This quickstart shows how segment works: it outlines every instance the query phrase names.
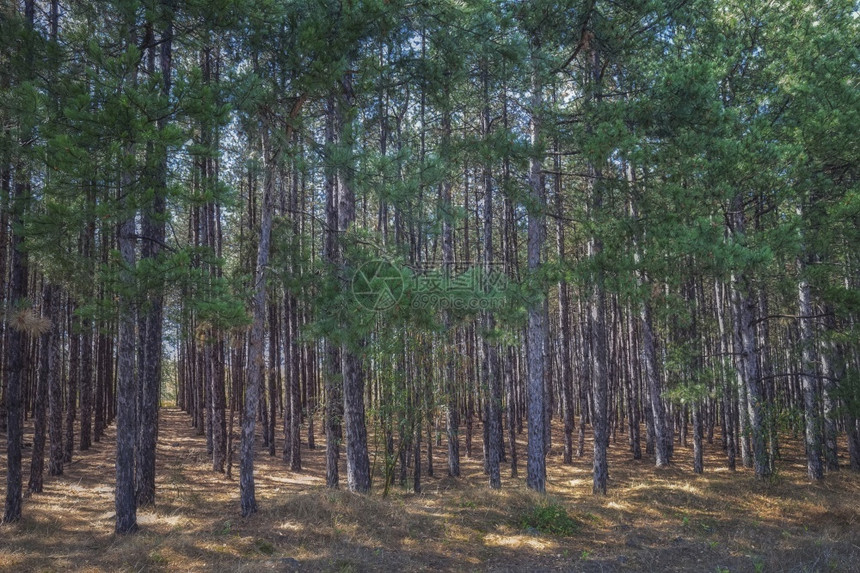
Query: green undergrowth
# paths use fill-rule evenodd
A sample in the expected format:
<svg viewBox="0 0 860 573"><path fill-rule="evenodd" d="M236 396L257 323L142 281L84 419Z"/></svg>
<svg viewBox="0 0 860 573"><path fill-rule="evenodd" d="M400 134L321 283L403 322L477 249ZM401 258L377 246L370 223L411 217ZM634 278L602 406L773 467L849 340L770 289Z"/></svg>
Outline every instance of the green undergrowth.
<svg viewBox="0 0 860 573"><path fill-rule="evenodd" d="M568 515L567 511L561 504L551 501L542 501L528 509L520 518L520 527L527 530L534 530L541 533L563 537L573 536L581 530L582 526L581 522Z"/></svg>

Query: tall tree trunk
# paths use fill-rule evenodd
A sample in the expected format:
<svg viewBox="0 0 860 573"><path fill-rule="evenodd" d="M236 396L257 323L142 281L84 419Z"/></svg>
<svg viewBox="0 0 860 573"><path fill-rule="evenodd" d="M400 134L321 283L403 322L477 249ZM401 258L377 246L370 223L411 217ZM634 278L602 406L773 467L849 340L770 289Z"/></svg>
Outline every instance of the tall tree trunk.
<svg viewBox="0 0 860 573"><path fill-rule="evenodd" d="M826 305L824 310L823 330L818 355L822 379L822 402L823 424L824 452L826 471L839 471L837 437L837 399L835 395L839 382L843 377L839 347L833 340L829 339L836 331L834 312L832 307Z"/></svg>
<svg viewBox="0 0 860 573"><path fill-rule="evenodd" d="M135 321L134 303L131 294L121 294L119 309L119 343L117 359L116 479L115 503L116 515L115 530L117 534L128 534L137 530L136 514L135 471L136 408L135 401ZM118 232L119 249L122 263L125 267L120 273L122 283L127 289L131 289L134 281L131 271L135 263L135 224L133 212L127 212ZM124 174L121 192L127 195L131 190L131 174Z"/></svg>
<svg viewBox="0 0 860 573"><path fill-rule="evenodd" d="M735 304L735 292L733 287L731 292L732 300L733 323L732 340L732 347L734 356L737 399L733 402L733 413L735 425L735 433L738 441L743 467L752 468L753 464L752 445L749 424L749 416L748 391L745 381L745 368L742 356L741 332L737 326L737 310ZM733 286L735 281L733 275L731 282Z"/></svg>
<svg viewBox="0 0 860 573"><path fill-rule="evenodd" d="M51 338L50 331L44 333L40 336L39 349L39 368L35 380L33 410L33 417L34 431L29 480L28 485L28 493L41 493L43 489L45 448L46 440L46 402L51 366L49 362ZM50 287L44 287L42 301L42 317L48 321L53 313L52 303L52 295Z"/></svg>
<svg viewBox="0 0 860 573"><path fill-rule="evenodd" d="M761 479L770 476L770 466L765 436L765 431L761 400L761 382L759 373L754 322L754 315L757 304L749 278L745 271L741 270L735 276L733 282L733 297L734 321L740 344L740 362L747 402L747 414L749 418L753 462L756 476ZM745 235L746 222L740 195L733 202L733 232L738 239Z"/></svg>
<svg viewBox="0 0 860 573"><path fill-rule="evenodd" d="M818 381L815 365L815 343L811 316L813 312L809 285L805 276L806 262L802 256L798 261L798 272L800 276L798 287L799 341L801 349L801 380L803 392L803 402L805 426L805 444L808 476L810 480L820 480L823 476L823 468L821 458L821 444L818 431L819 427Z"/></svg>
<svg viewBox="0 0 860 573"><path fill-rule="evenodd" d="M546 487L545 435L544 422L545 405L544 378L545 373L544 354L544 318L542 301L535 299L530 302L528 309L527 349L528 357L528 442L527 487L543 494ZM527 256L529 273L534 277L541 266L541 253L544 241L545 203L545 192L542 174L542 160L538 155L542 138L541 127L542 87L538 58L540 44L536 34L531 36L531 99L530 142L532 147L529 165L530 208L528 212L528 237Z"/></svg>
<svg viewBox="0 0 860 573"><path fill-rule="evenodd" d="M3 523L20 521L22 509L22 452L24 407L22 396L25 353L25 331L13 326L8 329L6 344L5 373L5 401L7 420L7 482ZM27 295L28 260L23 248L22 223L29 197L30 188L29 174L24 167L22 160L15 165L13 194L10 209L12 227L10 249L10 275L7 305L7 324L12 324ZM25 0L25 17L29 31L33 29L35 10L34 0Z"/></svg>
<svg viewBox="0 0 860 573"><path fill-rule="evenodd" d="M860 420L850 413L846 417L846 429L849 454L849 464L851 469L856 472L860 472Z"/></svg>
<svg viewBox="0 0 860 573"><path fill-rule="evenodd" d="M608 476L607 453L609 436L608 403L609 377L606 346L606 324L604 274L599 258L603 249L602 239L594 235L589 240L588 249L590 258L596 262L596 268L593 273L589 305L593 414L592 422L594 450L593 465L593 493L606 494ZM602 191L599 187L599 182L602 177L601 170L590 161L588 165L590 198L592 217L599 218L603 205ZM600 55L595 46L591 46L589 53L589 73L595 100L599 101L601 76Z"/></svg>
<svg viewBox="0 0 860 573"><path fill-rule="evenodd" d="M726 444L727 465L730 471L736 471L736 446L732 411L733 393L729 378L721 374L722 388L721 408L722 412L722 429ZM720 343L719 347L720 351L721 361L725 363L725 358L728 354L728 347L725 330L725 299L722 286L718 279L714 281L715 306L719 330Z"/></svg>
<svg viewBox="0 0 860 573"><path fill-rule="evenodd" d="M284 349L290 353L287 359L289 363L289 412L291 445L290 450L290 470L295 471L301 471L301 432L302 400L300 384L301 365L300 360L300 348L298 342L298 318L297 299L291 295L287 318L289 330L289 336Z"/></svg>
<svg viewBox="0 0 860 573"><path fill-rule="evenodd" d="M563 464L573 464L573 440L574 418L572 357L571 350L570 305L570 289L566 280L561 280L558 285L558 306L559 318L558 333L560 352L560 372L559 381L561 386L562 400L563 432ZM558 142L556 142L555 168L556 172L555 180L556 222L556 243L559 265L565 265L565 246L564 219L561 182L561 167Z"/></svg>
<svg viewBox="0 0 860 573"><path fill-rule="evenodd" d="M648 393L648 401L650 405L651 423L647 426L653 430L655 461L656 467L664 467L670 464L670 438L667 426L666 415L661 396L661 387L657 365L657 356L655 339L654 335L650 292L643 292L639 307L640 345L640 359L644 378ZM637 279L638 284L641 288L649 284L645 271L640 269ZM641 254L637 250L636 257L637 261L641 260ZM635 207L631 213L636 216Z"/></svg>
<svg viewBox="0 0 860 573"><path fill-rule="evenodd" d="M495 328L495 322L491 311L485 310L482 317L483 337L483 375L489 390L485 405L485 412L487 460L487 468L490 488L497 489L501 487L500 473L501 445L501 419L500 415L502 403L501 390L501 378L498 371L497 349L495 343L490 339ZM493 235L492 231L493 215L493 197L492 174L489 165L485 164L482 169L482 185L484 193L483 212L483 236L482 255L485 283L489 289L489 277L493 269ZM482 135L486 140L490 135L489 80L487 68L488 64L485 60L482 64L483 102L482 117Z"/></svg>
<svg viewBox="0 0 860 573"><path fill-rule="evenodd" d="M253 320L250 334L248 356L248 367L246 381L240 452L240 503L242 516L246 518L257 511L254 475L254 448L256 419L260 401L260 393L263 381L263 375L266 314L266 270L269 258L277 154L269 142L268 126L264 125L262 129L262 155L264 159L264 183L260 230L255 271L253 309Z"/></svg>
<svg viewBox="0 0 860 573"><path fill-rule="evenodd" d="M49 284L46 288L46 294L51 300L48 314L51 324L48 336L48 346L43 350L47 352L47 361L48 373L47 384L49 417L48 422L48 429L50 441L49 470L49 475L58 476L63 474L63 460L64 456L63 443L63 399L61 381L61 353L60 349L61 339L61 300L59 288Z"/></svg>
<svg viewBox="0 0 860 573"><path fill-rule="evenodd" d="M135 281L134 272L136 255L135 250L136 237L135 212L131 198L134 188L134 174L126 168L121 174L117 198L122 215L117 234L121 268L119 274L122 290L119 295L118 328L119 337L116 368L116 448L115 531L118 535L132 533L138 529L136 518L137 505L135 491L135 444L137 436L136 385L135 359L136 355L136 307L134 293ZM123 152L126 157L135 157L134 125L127 125L127 138L123 143ZM124 23L128 28L127 47L137 45L136 22L132 20ZM133 87L137 85L138 63L132 63L125 79ZM110 407L112 399L105 399L105 405ZM110 421L110 409L108 408L106 422ZM106 384L108 392L113 384ZM108 358L107 362L112 364L112 359Z"/></svg>
<svg viewBox="0 0 860 573"><path fill-rule="evenodd" d="M343 380L344 420L346 442L347 480L349 491L364 493L370 489L370 468L367 444L364 398L364 376L363 365L355 350L345 342L341 344L341 364ZM340 234L348 232L355 219L355 197L352 187L351 160L348 165L341 167L338 171L337 177L338 183L337 228ZM347 115L351 115L356 102L352 82L351 71L347 71L342 78L342 104L336 108L336 139L351 155L353 143L352 127L348 123ZM350 278L347 274L347 263L341 250L339 272L342 291L346 292L350 286Z"/></svg>
<svg viewBox="0 0 860 573"><path fill-rule="evenodd" d="M63 447L63 462L69 464L72 460L74 448L75 425L80 372L80 345L82 337L80 333L80 322L75 315L75 306L70 299L67 307L70 315L69 328L69 366L65 407L66 407Z"/></svg>
<svg viewBox="0 0 860 573"><path fill-rule="evenodd" d="M96 373L95 396L95 405L93 431L93 440L97 443L99 443L104 432L105 424L105 387L110 374L108 371L110 366L108 357L109 349L109 343L108 338L105 333L99 331L96 338ZM104 301L104 292L99 295Z"/></svg>
<svg viewBox="0 0 860 573"><path fill-rule="evenodd" d="M210 385L210 390L212 397L212 412L213 442L212 467L213 471L221 473L225 471L225 466L227 454L228 440L227 418L225 414L226 406L225 368L223 362L225 355L224 341L221 335L212 332L214 340L211 345L211 362L213 370Z"/></svg>
<svg viewBox="0 0 860 573"><path fill-rule="evenodd" d="M629 399L629 428L633 458L638 460L642 458L640 430L641 420L641 393L638 374L639 368L638 351L634 325L635 321L631 308L630 313L624 322L626 323L626 359L627 387Z"/></svg>
<svg viewBox="0 0 860 573"><path fill-rule="evenodd" d="M289 462L291 471L302 471L301 446L302 394L301 382L305 372L302 367L302 347L299 342L299 304L294 292L287 291L284 298L285 317L283 350L287 364L288 384L287 392L289 413L284 415L285 433L290 436L289 459L283 459ZM302 150L297 137L293 137L293 144L298 146L300 156L293 161L289 200L290 218L292 225L290 271L293 276L301 276L302 271L298 256L301 249L300 183L302 179L302 201L304 196L304 186L298 160L301 156ZM313 449L313 411L308 405L309 448ZM304 386L306 396L309 383L308 377L304 376ZM283 452L286 456L287 447L285 442ZM305 404L308 401L305 395Z"/></svg>
<svg viewBox="0 0 860 573"><path fill-rule="evenodd" d="M367 438L364 411L363 391L364 387L364 373L360 358L353 352L347 349L344 344L341 353L342 368L344 383L344 416L346 440L347 475L347 484L350 491L364 493L370 490L370 467L367 449Z"/></svg>
<svg viewBox="0 0 860 573"><path fill-rule="evenodd" d="M512 347L508 347L505 352L504 365L505 395L506 403L506 419L508 430L508 435L510 454L510 461L511 477L514 478L518 476L518 453L516 441L516 401L515 397L516 391L515 385L514 360L514 351Z"/></svg>
<svg viewBox="0 0 860 573"><path fill-rule="evenodd" d="M325 340L325 391L326 395L325 416L326 446L326 487L336 489L339 485L339 461L342 432L343 403L342 392L342 379L340 347L331 340ZM333 167L329 167L326 173L326 190L325 229L323 253L326 262L333 267L338 264L340 247L338 233L338 179ZM330 95L327 102L326 119L326 143L332 149L335 142L335 96Z"/></svg>
<svg viewBox="0 0 860 573"><path fill-rule="evenodd" d="M700 474L703 473L703 446L702 442L703 436L702 411L702 404L697 400L692 406L693 410L692 417L693 415L694 451L694 473Z"/></svg>
<svg viewBox="0 0 860 573"><path fill-rule="evenodd" d="M7 154L3 154L0 158L0 308L5 308L9 294L7 288L7 250L9 246L8 225L8 217L11 206L11 178L12 174L11 161ZM0 323L0 432L7 432L7 417L5 395L5 366L7 359L5 351L6 347L6 338L10 323L7 311ZM0 77L0 89L4 90L8 88L8 76Z"/></svg>
<svg viewBox="0 0 860 573"><path fill-rule="evenodd" d="M142 319L144 330L141 335L143 361L139 366L139 421L136 455L136 493L138 506L155 504L155 470L162 355L163 319L163 292L162 283L158 280L154 290L149 296L146 314ZM155 191L152 204L142 211L141 224L144 238L141 248L141 258L155 260L159 257L165 238L165 221L164 216L166 207L168 156L166 146L159 141L154 150L155 154L152 185ZM165 19L158 57L163 105L168 105L171 87L172 49L174 0L162 0L162 15ZM153 38L150 48L149 65L151 75L155 75L156 46ZM157 132L162 135L167 127L167 114L163 113L156 123Z"/></svg>
<svg viewBox="0 0 860 573"><path fill-rule="evenodd" d="M264 418L264 445L268 445L268 452L270 456L274 456L276 452L275 435L279 389L279 379L281 359L280 349L279 324L280 309L277 301L269 301L269 363L267 380L268 384L268 399L263 408L268 414ZM289 444L285 443L284 448L291 447L293 441L289 440Z"/></svg>
<svg viewBox="0 0 860 573"><path fill-rule="evenodd" d="M459 434L460 414L456 381L456 372L454 358L454 346L456 342L455 334L452 330L452 317L449 309L444 309L443 322L446 341L444 386L446 390L446 427L448 451L448 475L452 477L460 477L460 451ZM451 198L452 183L446 178L440 186L440 191L442 207L442 238L443 268L445 272L452 272L454 265L454 249L452 220L454 216ZM450 144L451 126L451 113L447 108L443 111L442 122L442 149L446 151ZM446 87L446 102L448 94Z"/></svg>
<svg viewBox="0 0 860 573"><path fill-rule="evenodd" d="M80 451L86 451L90 448L92 441L93 395L93 355L94 329L92 320L87 318L82 321L81 346L80 396ZM82 253L85 259L91 261L94 253L95 225L91 222L84 234ZM91 187L88 191L88 203L91 208L95 201ZM93 268L94 264L89 262L89 269Z"/></svg>
<svg viewBox="0 0 860 573"><path fill-rule="evenodd" d="M582 318L576 322L577 328L577 338L579 342L578 381L577 394L579 411L576 456L581 459L585 454L585 427L589 412L588 399L588 389L591 379L589 334L589 326L582 304L582 297L577 297L577 311L576 315Z"/></svg>

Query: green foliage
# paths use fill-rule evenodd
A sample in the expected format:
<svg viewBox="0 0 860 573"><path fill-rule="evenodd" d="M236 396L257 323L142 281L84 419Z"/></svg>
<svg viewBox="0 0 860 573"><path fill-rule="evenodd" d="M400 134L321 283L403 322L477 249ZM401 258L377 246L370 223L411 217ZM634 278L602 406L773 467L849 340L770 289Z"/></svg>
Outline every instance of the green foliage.
<svg viewBox="0 0 860 573"><path fill-rule="evenodd" d="M559 502L543 501L529 510L520 518L520 527L533 529L543 533L563 537L569 537L578 533L582 526L580 522L569 516L565 508Z"/></svg>
<svg viewBox="0 0 860 573"><path fill-rule="evenodd" d="M265 555L270 555L274 554L275 550L274 545L270 542L266 540L261 539L257 539L254 544L257 550L261 553ZM229 521L228 526L229 528Z"/></svg>
<svg viewBox="0 0 860 573"><path fill-rule="evenodd" d="M856 419L860 419L860 371L856 368L848 368L844 373L843 377L836 382L835 395L841 401L844 411L852 417Z"/></svg>

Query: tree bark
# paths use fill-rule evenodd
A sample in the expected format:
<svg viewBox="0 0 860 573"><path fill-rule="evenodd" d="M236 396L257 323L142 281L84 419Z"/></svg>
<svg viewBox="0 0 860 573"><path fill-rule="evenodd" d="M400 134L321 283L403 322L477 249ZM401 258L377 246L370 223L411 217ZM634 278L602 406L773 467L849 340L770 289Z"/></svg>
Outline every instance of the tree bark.
<svg viewBox="0 0 860 573"><path fill-rule="evenodd" d="M155 289L148 297L148 307L142 322L144 329L140 334L141 338L143 361L139 366L140 384L138 432L136 455L136 495L139 506L155 504L155 469L158 426L158 409L160 401L163 327L163 289L160 281L156 281ZM155 191L152 204L142 210L141 225L144 238L141 248L141 258L154 260L159 257L165 238L165 218L167 186L168 154L165 146L159 141L155 148L156 154L152 184ZM161 89L161 96L166 106L170 96L171 81L173 25L173 0L163 0L162 5L166 21L161 36L159 58ZM155 124L158 131L161 135L167 127L167 117L165 113ZM151 73L155 73L156 48L153 41L149 63Z"/></svg>
<svg viewBox="0 0 860 573"><path fill-rule="evenodd" d="M454 347L456 343L455 334L452 330L452 320L450 310L445 308L443 316L443 322L447 346L444 369L444 386L446 390L446 426L448 453L447 457L448 465L448 475L452 477L460 477L460 449L459 436L460 414L459 405L457 399L456 372L454 360ZM442 239L443 267L447 272L454 268L454 250L452 220L454 214L452 208L451 193L452 183L446 178L440 186L440 191L442 207ZM451 124L451 115L449 110L444 109L442 119L442 149L446 151L450 144ZM449 95L446 89L445 96Z"/></svg>
<svg viewBox="0 0 860 573"><path fill-rule="evenodd" d="M301 432L302 400L300 382L301 365L300 360L300 349L298 343L298 319L297 300L290 295L287 320L289 328L289 338L286 342L285 349L289 351L288 359L290 363L289 370L290 374L289 383L289 412L291 445L289 462L291 471L301 471Z"/></svg>
<svg viewBox="0 0 860 573"><path fill-rule="evenodd" d="M818 433L819 423L818 385L815 364L815 343L811 316L813 312L809 285L805 276L806 261L802 257L798 261L798 270L800 277L798 284L799 341L801 349L801 381L803 393L803 400L805 427L805 444L807 463L807 472L810 480L820 480L823 476L823 468L821 458L821 444Z"/></svg>
<svg viewBox="0 0 860 573"><path fill-rule="evenodd" d="M602 240L594 233L589 239L588 246L589 256L596 264L593 272L589 304L592 389L592 419L594 455L593 460L593 493L606 495L608 476L607 453L609 437L608 403L609 375L607 364L604 271L599 260L603 250ZM589 160L588 167L591 216L598 218L603 207L602 191L597 185L602 176L601 170ZM591 46L588 55L589 80L592 86L594 100L600 101L600 83L601 79L600 54L595 46ZM586 128L590 132L592 127Z"/></svg>
<svg viewBox="0 0 860 573"><path fill-rule="evenodd" d="M22 452L24 407L22 396L25 353L25 332L12 326L7 333L5 368L6 379L5 390L5 401L7 420L7 466L6 479L7 483L4 510L3 523L20 521L22 509ZM29 175L22 162L17 162L14 171L14 184L10 211L12 227L10 249L10 269L9 292L7 302L7 324L11 324L14 314L22 310L21 306L27 294L28 260L23 248L23 218L29 198ZM33 29L35 9L33 0L26 0L25 5L25 15L28 28Z"/></svg>
<svg viewBox="0 0 860 573"><path fill-rule="evenodd" d="M732 411L733 395L731 384L727 376L721 374L722 386L722 395L721 402L722 416L721 425L726 444L727 466L730 471L736 471L736 446ZM720 343L719 348L721 356L726 356L728 352L728 345L726 340L724 295L722 286L719 280L715 280L714 285L715 306L719 330Z"/></svg>
<svg viewBox="0 0 860 573"><path fill-rule="evenodd" d="M93 397L93 329L91 320L86 320L83 324L83 330L81 340L80 407L81 411L80 420L80 450L85 451L89 449L91 444Z"/></svg>
<svg viewBox="0 0 860 573"><path fill-rule="evenodd" d="M40 336L39 351L39 368L35 380L33 407L33 417L34 431L28 487L28 493L39 493L43 492L44 463L46 436L46 400L50 375L49 350L51 337L50 332L45 332ZM52 294L49 287L43 287L42 316L49 320L52 313Z"/></svg>
<svg viewBox="0 0 860 573"><path fill-rule="evenodd" d="M127 169L122 172L118 192L118 205L122 215L117 234L121 268L119 274L122 290L119 295L118 331L119 335L116 370L116 449L115 530L116 534L127 534L135 532L138 528L136 517L137 505L135 491L135 444L137 437L136 387L135 382L136 335L135 286L134 270L136 261L135 246L136 237L135 212L131 198L134 188L134 174ZM134 127L129 124L127 138L123 143L123 152L126 157L135 157ZM127 47L137 44L134 21L124 22L128 29ZM136 61L128 68L126 81L136 87L138 70ZM105 421L109 422L111 413L109 409ZM109 406L112 400L106 398L105 405ZM107 356L108 365L113 361ZM112 384L106 384L108 391Z"/></svg>
<svg viewBox="0 0 860 573"><path fill-rule="evenodd" d="M367 444L364 397L364 379L363 364L349 343L345 342L341 346L341 366L343 379L344 419L346 443L347 473L347 483L350 491L362 493L370 490L370 468ZM352 186L351 167L351 163L338 170L337 229L340 234L346 233L355 220L355 198ZM342 103L336 109L336 141L345 147L352 154L353 137L347 117L355 106L355 96L352 83L351 72L347 71L341 79L342 91ZM347 263L341 249L338 271L342 289L345 293L350 288L350 278L347 274Z"/></svg>
<svg viewBox="0 0 860 573"><path fill-rule="evenodd" d="M138 529L136 518L135 471L136 410L135 399L135 338L136 322L132 297L128 294L120 294L119 326L119 341L117 361L116 462L116 482L115 501L116 519L115 530L118 535L132 533ZM128 289L132 288L134 280L131 273L135 263L135 225L133 213L126 213L118 233L118 239L121 263L125 267L120 273L122 284ZM131 174L125 174L121 193L129 193L131 185Z"/></svg>
<svg viewBox="0 0 860 573"><path fill-rule="evenodd" d="M702 405L697 401L693 406L693 431L694 453L694 473L700 474L703 473L703 446L702 442L703 436L702 413Z"/></svg>
<svg viewBox="0 0 860 573"><path fill-rule="evenodd" d="M343 384L340 349L332 340L325 340L325 391L326 395L325 416L326 446L326 487L334 489L339 487L339 460L342 431L343 404L342 389ZM340 248L338 233L338 180L333 168L329 168L326 173L326 190L325 231L323 249L323 258L333 268L338 264ZM326 119L326 142L329 147L333 147L335 143L335 95L330 95L327 102Z"/></svg>
<svg viewBox="0 0 860 573"><path fill-rule="evenodd" d="M544 380L544 317L542 300L535 299L530 302L528 309L527 349L528 359L528 440L527 487L544 494L546 486L545 437L544 420L545 407ZM541 266L541 251L544 243L545 209L545 192L542 174L542 160L538 155L542 139L541 128L542 87L538 59L539 41L535 33L530 40L532 49L530 141L532 148L529 163L529 182L531 207L528 211L528 237L527 256L529 273L534 277Z"/></svg>
<svg viewBox="0 0 860 573"><path fill-rule="evenodd" d="M770 466L766 444L761 399L760 381L757 352L755 347L754 312L757 305L748 278L744 272L739 272L733 279L733 306L735 317L734 323L738 333L740 357L741 371L746 392L747 406L747 413L750 425L752 457L756 476L761 479L770 476ZM745 228L744 216L738 205L734 215L734 232L742 236Z"/></svg>
<svg viewBox="0 0 860 573"><path fill-rule="evenodd" d="M839 346L827 338L837 331L833 308L826 304L824 311L822 335L818 351L820 369L822 377L822 390L823 438L825 467L828 472L839 470L837 433L837 399L835 395L840 381L844 376L841 366L841 361Z"/></svg>
<svg viewBox="0 0 860 573"><path fill-rule="evenodd" d="M591 333L590 331L593 410L592 424L594 449L593 468L593 493L606 495L608 475L607 452L609 439L608 426L608 374L607 367L605 306L602 271L598 269L590 298L589 316L591 324ZM592 256L597 255L602 249L601 240L592 238Z"/></svg>
<svg viewBox="0 0 860 573"><path fill-rule="evenodd" d="M69 464L72 460L74 448L75 426L80 370L80 345L82 337L78 318L74 316L75 310L74 304L69 300L68 310L71 317L69 331L69 354L67 388L65 407L65 420L63 446L63 462Z"/></svg>
<svg viewBox="0 0 860 573"><path fill-rule="evenodd" d="M240 499L241 515L246 518L257 511L254 476L255 428L263 377L266 313L266 270L269 258L276 165L276 155L269 143L268 127L264 125L262 131L262 155L264 159L264 183L260 230L255 271L253 309L253 320L250 334L248 356L248 368L246 381L244 410L242 420L240 455Z"/></svg>
<svg viewBox="0 0 860 573"><path fill-rule="evenodd" d="M488 389L488 395L485 404L486 443L487 461L486 465L490 488L498 490L501 486L500 472L501 446L501 409L502 403L500 375L498 371L497 349L495 344L490 338L495 327L493 313L485 309L482 318L483 337L483 373ZM489 165L485 164L482 168L481 178L484 195L483 209L482 254L485 283L489 289L489 277L493 269L493 198L492 173ZM490 135L489 80L487 67L488 62L482 61L483 106L481 116L482 126L482 135L486 140Z"/></svg>
<svg viewBox="0 0 860 573"><path fill-rule="evenodd" d="M61 315L60 292L55 285L47 285L46 292L50 299L50 310L46 311L51 321L51 326L48 335L47 358L48 376L47 380L48 406L49 415L48 422L48 429L50 442L49 465L49 475L58 476L63 474L63 460L64 456L63 441L63 399L61 382L61 353L60 349L61 339Z"/></svg>
<svg viewBox="0 0 860 573"><path fill-rule="evenodd" d="M570 290L566 280L561 280L558 285L559 324L558 328L559 344L561 353L560 360L560 380L562 396L563 437L563 464L573 464L573 440L574 418L573 387L570 316ZM556 177L557 243L558 262L563 265L565 258L565 242L564 225L562 221L563 209L560 174ZM556 170L560 171L559 155L556 155Z"/></svg>

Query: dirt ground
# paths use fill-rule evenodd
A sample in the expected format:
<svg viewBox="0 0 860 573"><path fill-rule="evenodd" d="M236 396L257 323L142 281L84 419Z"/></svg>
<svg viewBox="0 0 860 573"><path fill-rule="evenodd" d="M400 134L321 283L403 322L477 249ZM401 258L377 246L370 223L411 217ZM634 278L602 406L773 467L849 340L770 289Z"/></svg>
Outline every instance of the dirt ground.
<svg viewBox="0 0 860 573"><path fill-rule="evenodd" d="M691 447L676 446L675 465L658 471L649 459L633 461L622 435L610 448L610 488L607 497L592 496L590 449L571 466L562 466L559 435L548 459L548 496L545 500L524 488L525 433L519 438L520 478L510 478L507 464L503 469L503 489L497 493L486 488L477 433L475 459L463 459L463 477L456 479L446 477L445 447L435 448L435 477L423 477L423 494L413 494L397 486L383 499L381 486L365 497L324 488L324 438L318 437L316 450L302 449L304 471L291 473L280 459L260 450L256 459L258 513L247 520L239 516L238 481L211 471L204 436L197 436L183 412L163 408L158 449L157 505L138 512L141 532L127 537L113 535L113 427L89 452L77 453L62 477L45 477L45 492L25 498L22 521L0 526L0 570L7 571L441 571L860 571L860 475L847 471L831 473L819 484L807 483L801 442L786 438L776 478L760 483L747 468L730 474L724 467L718 439L706 448L705 474L693 475ZM557 536L528 525L527 517L538 507L564 508L577 524L573 535ZM5 484L5 443L0 441L0 483ZM25 487L31 449L24 448Z"/></svg>

